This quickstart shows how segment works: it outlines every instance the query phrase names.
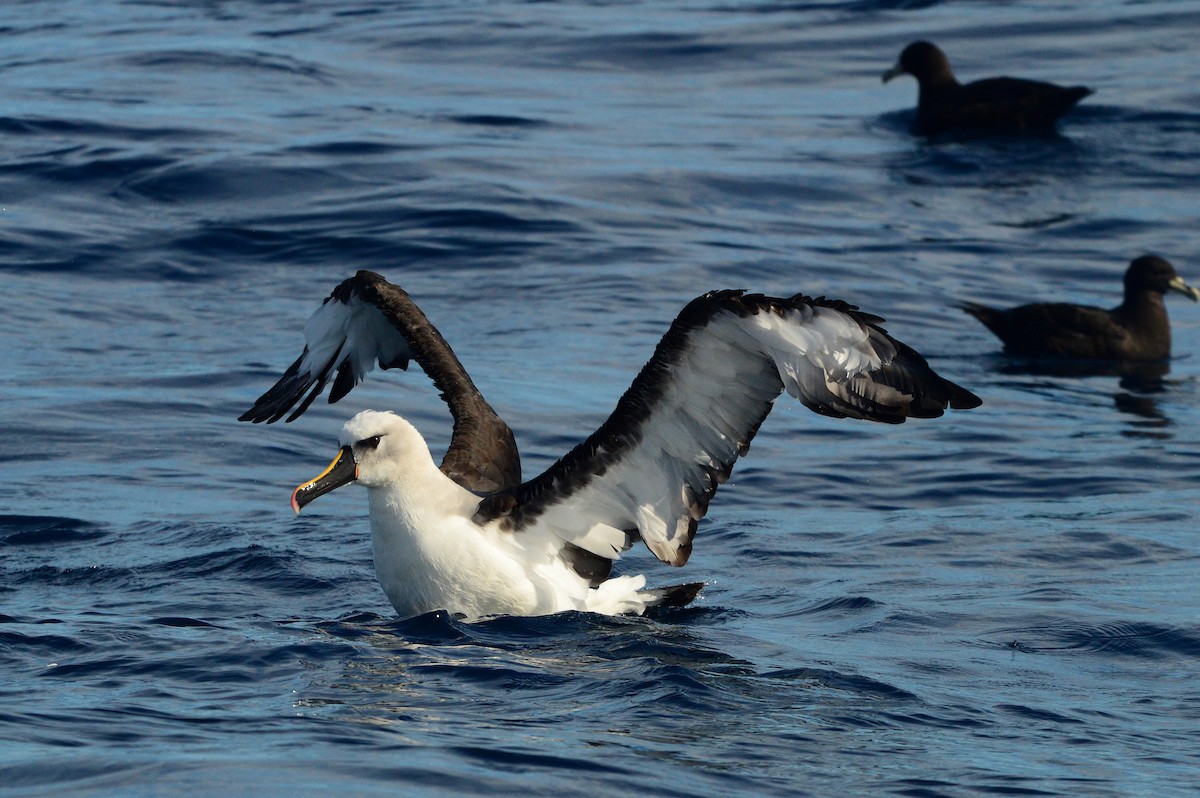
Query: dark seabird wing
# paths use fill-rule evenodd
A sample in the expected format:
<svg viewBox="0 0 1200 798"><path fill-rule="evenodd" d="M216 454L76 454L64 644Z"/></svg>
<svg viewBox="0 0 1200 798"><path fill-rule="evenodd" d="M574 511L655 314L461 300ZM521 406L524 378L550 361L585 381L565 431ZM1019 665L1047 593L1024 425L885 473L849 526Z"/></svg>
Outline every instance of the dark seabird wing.
<svg viewBox="0 0 1200 798"><path fill-rule="evenodd" d="M1070 357L1096 359L1117 357L1133 345L1130 332L1115 319L1112 311L1096 307L1065 303L1037 303L1002 309L969 302L962 305L963 310L980 321L1002 341L1008 354L1033 357Z"/></svg>
<svg viewBox="0 0 1200 798"><path fill-rule="evenodd" d="M1092 93L1091 89L1081 86L1066 87L1047 82L1017 78L1001 77L980 80L961 86L958 95L958 111L963 125L999 129L1005 128L1032 129L1049 127L1081 100Z"/></svg>
<svg viewBox="0 0 1200 798"><path fill-rule="evenodd" d="M273 423L296 407L286 420L291 422L302 414L333 378L328 402L339 401L375 367L406 369L410 360L415 360L430 377L451 411L454 421L452 437L440 469L465 488L485 494L520 484L520 459L512 432L483 398L449 345L404 290L376 274L365 270L339 284L305 325L305 350L276 383L238 420Z"/></svg>
<svg viewBox="0 0 1200 798"><path fill-rule="evenodd" d="M946 408L975 408L981 402L974 394L938 376L916 351L889 336L879 325L883 320L842 302L798 296L786 299L733 291L707 293L684 308L612 414L596 432L537 478L482 501L474 519L481 524L499 520L502 529L551 531L568 542L564 554L578 570L589 561L606 575L611 561L640 537L661 561L682 566L690 556L693 534L719 484L725 481L738 457L743 455L778 395L785 389L816 413L892 423L941 416Z"/></svg>

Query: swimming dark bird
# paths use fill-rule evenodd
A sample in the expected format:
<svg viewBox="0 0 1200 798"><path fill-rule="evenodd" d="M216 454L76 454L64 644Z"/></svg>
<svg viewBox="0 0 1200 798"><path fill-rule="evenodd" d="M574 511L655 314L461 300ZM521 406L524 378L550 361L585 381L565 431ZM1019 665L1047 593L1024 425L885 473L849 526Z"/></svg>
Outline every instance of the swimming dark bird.
<svg viewBox="0 0 1200 798"><path fill-rule="evenodd" d="M1065 87L1046 82L1006 77L989 78L965 84L958 83L944 52L929 41L915 41L902 50L898 63L882 75L884 83L902 74L910 74L918 81L919 91L915 130L918 134L931 135L951 131L1010 133L1050 129L1058 119L1093 90L1083 86Z"/></svg>
<svg viewBox="0 0 1200 798"><path fill-rule="evenodd" d="M352 417L341 430L339 454L323 473L292 492L294 510L340 486L355 481L367 488L377 577L397 612L404 617L441 609L472 619L495 614L535 615L576 609L609 614L638 613L655 604L687 604L704 583L647 590L645 576L612 576L613 563L640 538L660 561L679 566L688 561L698 522L783 390L819 414L894 423L980 405L976 395L938 376L917 352L885 333L881 319L842 302L796 295L786 299L736 291L713 291L690 302L675 319L648 362L599 429L536 478L514 485L520 462L508 429L481 397L444 340L402 290L365 270L338 286L305 326L305 352L242 419L274 421L300 401L299 415L336 370L331 402L344 395L374 365L401 366L411 355L430 373L455 417L451 448L464 456L436 467L421 433L397 414L367 410ZM501 487L478 489L480 473Z"/></svg>
<svg viewBox="0 0 1200 798"><path fill-rule="evenodd" d="M1034 303L1008 309L998 309L975 303L964 303L963 310L978 319L1004 342L1006 353L1022 357L1049 357L1106 360L1162 360L1170 356L1171 336L1164 296L1170 290L1200 302L1200 290L1185 283L1168 260L1147 254L1132 261L1124 276L1124 301L1112 310L1067 303Z"/></svg>

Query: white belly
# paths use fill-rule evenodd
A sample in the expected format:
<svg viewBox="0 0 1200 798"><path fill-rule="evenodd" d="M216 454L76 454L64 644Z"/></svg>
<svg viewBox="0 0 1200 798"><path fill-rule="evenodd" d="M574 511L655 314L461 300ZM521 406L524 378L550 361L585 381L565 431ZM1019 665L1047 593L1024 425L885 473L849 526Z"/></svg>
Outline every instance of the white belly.
<svg viewBox="0 0 1200 798"><path fill-rule="evenodd" d="M557 556L562 540L536 533L516 535L477 525L467 515L474 503L445 512L446 504L409 502L407 508L398 495L371 489L370 500L374 562L378 580L398 614L405 618L440 609L472 620L491 615L538 615L570 610L594 611L607 614L636 613L644 609L644 577L617 577L594 589Z"/></svg>
<svg viewBox="0 0 1200 798"><path fill-rule="evenodd" d="M480 530L473 522L459 516L436 518L416 517L392 504L385 513L376 507L376 497L372 496L371 519L374 561L377 577L390 601L401 616L406 617L440 609L472 618L495 614L526 615L555 610L540 608L539 591L526 567L516 556L537 554L506 545Z"/></svg>

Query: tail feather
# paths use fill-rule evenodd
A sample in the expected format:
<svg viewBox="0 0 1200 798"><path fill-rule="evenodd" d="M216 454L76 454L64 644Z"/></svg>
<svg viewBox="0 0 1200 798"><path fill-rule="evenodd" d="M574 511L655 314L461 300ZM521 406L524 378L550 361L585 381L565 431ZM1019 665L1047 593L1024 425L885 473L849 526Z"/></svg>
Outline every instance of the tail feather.
<svg viewBox="0 0 1200 798"><path fill-rule="evenodd" d="M1001 311L995 308L975 302L968 301L964 301L959 306L961 310L977 319L989 329L998 334L997 325L997 319Z"/></svg>
<svg viewBox="0 0 1200 798"><path fill-rule="evenodd" d="M646 607L683 607L688 605L696 598L707 583L703 582L694 582L658 588L654 588L641 591L642 595L648 595Z"/></svg>

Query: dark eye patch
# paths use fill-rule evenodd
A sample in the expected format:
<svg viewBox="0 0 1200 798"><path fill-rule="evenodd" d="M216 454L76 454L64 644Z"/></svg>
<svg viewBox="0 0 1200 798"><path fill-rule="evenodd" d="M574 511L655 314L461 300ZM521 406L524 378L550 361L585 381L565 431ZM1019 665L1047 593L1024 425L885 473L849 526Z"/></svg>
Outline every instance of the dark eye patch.
<svg viewBox="0 0 1200 798"><path fill-rule="evenodd" d="M374 436L369 438L361 440L358 444L359 447L368 450L373 450L377 448L381 440L381 436Z"/></svg>

